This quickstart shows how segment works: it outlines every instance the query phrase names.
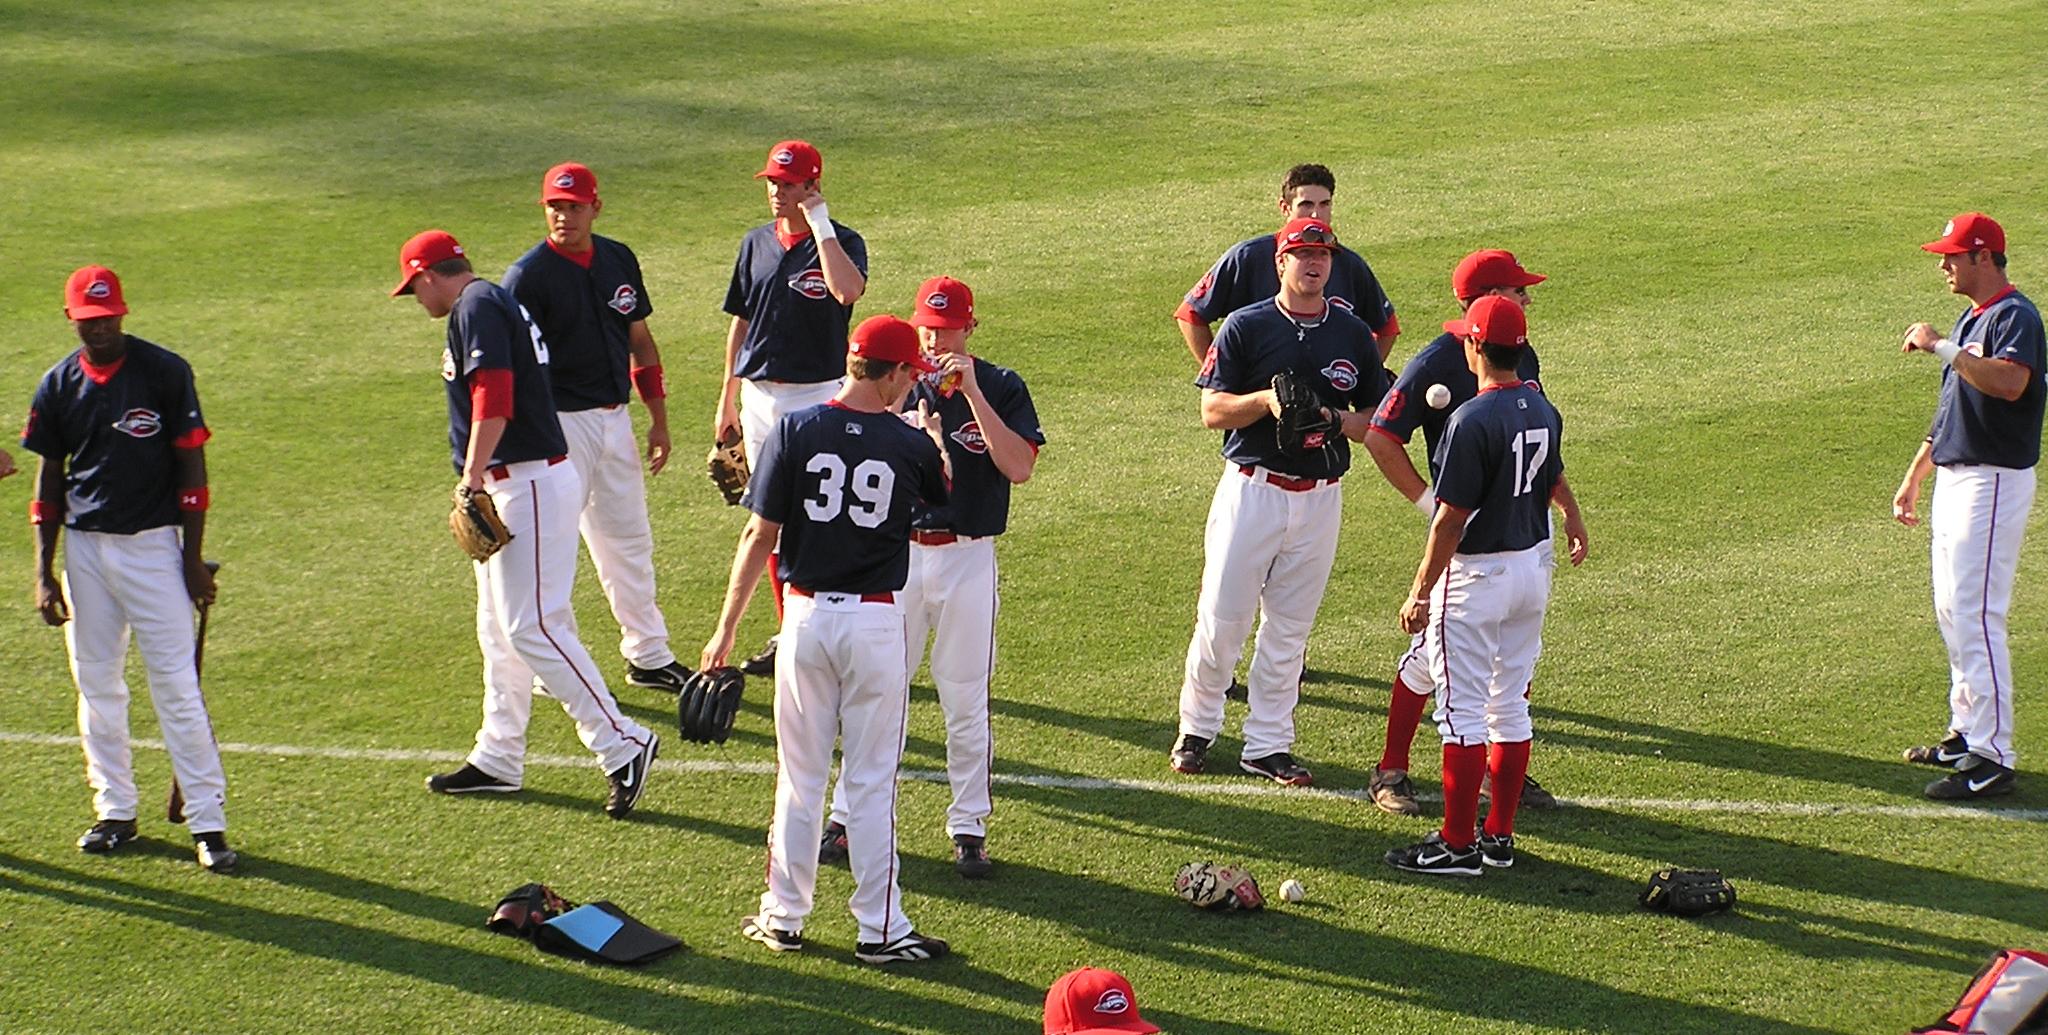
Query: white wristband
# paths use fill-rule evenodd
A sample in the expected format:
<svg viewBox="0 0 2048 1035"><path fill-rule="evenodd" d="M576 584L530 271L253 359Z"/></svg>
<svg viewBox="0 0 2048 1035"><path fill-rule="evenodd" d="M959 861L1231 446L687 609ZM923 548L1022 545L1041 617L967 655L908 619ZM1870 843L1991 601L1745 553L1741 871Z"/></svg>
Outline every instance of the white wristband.
<svg viewBox="0 0 2048 1035"><path fill-rule="evenodd" d="M1962 351L1961 347L1946 337L1935 342L1930 350L1946 364L1953 365L1956 358Z"/></svg>
<svg viewBox="0 0 2048 1035"><path fill-rule="evenodd" d="M830 219L827 204L821 199L815 206L804 209L805 218L809 224L814 237L819 240L836 239L836 230Z"/></svg>
<svg viewBox="0 0 2048 1035"><path fill-rule="evenodd" d="M1432 488L1426 487L1412 504L1426 517L1432 517L1435 509L1436 499Z"/></svg>

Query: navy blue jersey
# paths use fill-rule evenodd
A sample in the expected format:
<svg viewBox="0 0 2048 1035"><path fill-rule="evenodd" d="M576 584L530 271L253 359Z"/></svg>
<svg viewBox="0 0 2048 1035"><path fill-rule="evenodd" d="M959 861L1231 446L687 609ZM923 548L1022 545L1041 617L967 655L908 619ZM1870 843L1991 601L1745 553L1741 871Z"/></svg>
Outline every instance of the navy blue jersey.
<svg viewBox="0 0 2048 1035"><path fill-rule="evenodd" d="M1375 412L1371 426L1407 444L1418 427L1424 432L1426 457L1434 455L1450 414L1478 394L1478 380L1466 364L1461 338L1445 332L1437 337L1411 358ZM1516 371L1523 382L1539 388L1540 363L1533 347L1524 347ZM1447 404L1441 410L1428 405L1425 398L1429 387L1442 383L1451 395Z"/></svg>
<svg viewBox="0 0 2048 1035"><path fill-rule="evenodd" d="M1179 315L1212 324L1241 308L1275 297L1280 289L1276 265L1277 239L1268 233L1239 243L1224 253L1185 298ZM1324 296L1333 304L1351 311L1376 333L1384 330L1395 311L1368 264L1357 253L1340 245L1335 252Z"/></svg>
<svg viewBox="0 0 2048 1035"><path fill-rule="evenodd" d="M509 291L480 277L464 287L447 317L447 344L442 371L446 383L454 466L459 474L463 470L473 421L470 376L480 370L510 370L513 384L513 410L491 459L495 466L566 455L567 449L554 404L549 376L549 346Z"/></svg>
<svg viewBox="0 0 2048 1035"><path fill-rule="evenodd" d="M930 438L892 413L866 413L833 402L783 415L764 445L742 503L753 513L781 525L778 574L784 582L810 591L864 594L902 590L907 578L909 533L915 503L944 506L949 497L941 457Z"/></svg>
<svg viewBox="0 0 2048 1035"><path fill-rule="evenodd" d="M630 391L630 327L653 313L637 258L626 245L594 234L588 269L543 240L507 269L503 283L540 331L550 350L549 376L557 410L567 412L626 404Z"/></svg>
<svg viewBox="0 0 2048 1035"><path fill-rule="evenodd" d="M126 337L126 355L110 368L85 368L82 348L51 368L36 387L21 447L65 466L66 526L79 530L127 535L180 522L175 448L201 446L208 438L190 365L174 353L131 335Z"/></svg>
<svg viewBox="0 0 2048 1035"><path fill-rule="evenodd" d="M750 323L735 359L735 375L743 379L804 383L832 381L844 377L847 337L853 307L840 304L827 287L814 236L806 236L785 250L772 223L754 228L743 238L723 310ZM834 221L838 241L864 277L868 270L868 254L862 237Z"/></svg>
<svg viewBox="0 0 2048 1035"><path fill-rule="evenodd" d="M1548 510L1553 492L1564 471L1561 453L1562 417L1535 386L1517 382L1480 391L1475 398L1453 411L1441 447L1430 459L1437 501L1472 511L1457 551L1461 555L1526 550L1551 538Z"/></svg>
<svg viewBox="0 0 2048 1035"><path fill-rule="evenodd" d="M1959 318L1949 339L1982 358L2008 360L2025 366L2033 373L2019 399L2008 402L1986 395L1960 378L1952 367L1945 367L1937 406L1929 435L1933 445L1932 458L1937 465L1980 464L2022 469L2034 467L2039 460L2044 408L2044 373L2048 373L2048 362L2044 362L2044 334L2042 318L2034 304L2017 290L2009 290L1980 310L1974 306Z"/></svg>
<svg viewBox="0 0 2048 1035"><path fill-rule="evenodd" d="M918 507L914 519L914 527L978 537L999 535L1006 530L1012 483L995 465L965 393L958 391L943 395L930 380L921 381L906 399L903 409L911 412L922 399L939 415L952 465L951 503L941 507ZM978 358L973 359L976 384L1006 426L1036 447L1044 445L1045 437L1025 382L1015 372Z"/></svg>
<svg viewBox="0 0 2048 1035"><path fill-rule="evenodd" d="M1319 323L1301 325L1283 311L1272 298L1230 313L1216 336L1195 385L1231 394L1246 394L1270 388L1273 375L1287 369L1306 377L1327 405L1340 409L1371 410L1385 393L1386 381L1371 332L1357 316L1330 303ZM1333 432L1329 448L1299 456L1284 454L1277 445L1277 420L1268 414L1246 427L1225 431L1222 454L1233 463L1262 466L1285 475L1307 478L1339 478L1349 469L1349 440Z"/></svg>

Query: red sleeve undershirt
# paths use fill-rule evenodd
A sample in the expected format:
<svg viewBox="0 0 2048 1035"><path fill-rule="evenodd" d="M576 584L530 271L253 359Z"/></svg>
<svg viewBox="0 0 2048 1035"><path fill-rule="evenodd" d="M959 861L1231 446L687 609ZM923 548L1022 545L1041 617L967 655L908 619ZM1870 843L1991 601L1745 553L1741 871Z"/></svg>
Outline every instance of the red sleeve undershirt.
<svg viewBox="0 0 2048 1035"><path fill-rule="evenodd" d="M192 429L177 437L173 443L176 448L183 449L198 449L211 439L210 429L201 426Z"/></svg>
<svg viewBox="0 0 2048 1035"><path fill-rule="evenodd" d="M472 423L495 418L511 419L514 412L514 390L512 370L499 368L475 370L470 377L472 416Z"/></svg>

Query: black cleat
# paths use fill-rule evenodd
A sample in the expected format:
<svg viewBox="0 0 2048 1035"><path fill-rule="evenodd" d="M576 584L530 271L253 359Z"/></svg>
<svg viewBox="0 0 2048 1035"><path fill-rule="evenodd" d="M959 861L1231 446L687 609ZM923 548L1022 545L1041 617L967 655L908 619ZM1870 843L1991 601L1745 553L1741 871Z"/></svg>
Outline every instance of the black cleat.
<svg viewBox="0 0 2048 1035"><path fill-rule="evenodd" d="M1225 693L1226 700L1240 702L1248 702L1248 687L1244 682L1233 679Z"/></svg>
<svg viewBox="0 0 2048 1035"><path fill-rule="evenodd" d="M198 864L211 872L224 874L234 872L239 862L239 854L229 847L222 832L207 832L193 835L195 853Z"/></svg>
<svg viewBox="0 0 2048 1035"><path fill-rule="evenodd" d="M659 749L659 735L649 731L646 745L635 758L608 775L610 790L604 809L613 819L622 819L631 812L644 793L646 782Z"/></svg>
<svg viewBox="0 0 2048 1035"><path fill-rule="evenodd" d="M950 946L942 940L923 936L914 931L902 937L885 943L857 943L856 957L864 962L880 964L895 962L913 962L937 959L948 954Z"/></svg>
<svg viewBox="0 0 2048 1035"><path fill-rule="evenodd" d="M629 662L626 667L626 682L631 685L673 693L680 693L685 683L693 674L692 670L684 666L678 661L673 660L666 665L654 668L642 668Z"/></svg>
<svg viewBox="0 0 2048 1035"><path fill-rule="evenodd" d="M837 822L829 822L825 828L821 840L819 851L819 863L825 865L847 864L849 858L849 853L847 833L845 826Z"/></svg>
<svg viewBox="0 0 2048 1035"><path fill-rule="evenodd" d="M111 853L138 837L136 820L104 819L95 822L93 826L78 839L77 845L81 851L96 854Z"/></svg>
<svg viewBox="0 0 2048 1035"><path fill-rule="evenodd" d="M2016 771L1979 756L1970 756L1975 759L1975 764L1948 774L1928 784L1924 793L1929 798L1939 800L1965 800L2009 794L2016 789Z"/></svg>
<svg viewBox="0 0 2048 1035"><path fill-rule="evenodd" d="M742 673L752 676L770 676L774 675L778 641L778 637L771 637L760 652L747 660L740 666Z"/></svg>
<svg viewBox="0 0 2048 1035"><path fill-rule="evenodd" d="M1938 744L1917 746L1904 750L1904 760L1911 763L1948 768L1953 768L1970 757L1966 740L1960 734L1952 732Z"/></svg>
<svg viewBox="0 0 2048 1035"><path fill-rule="evenodd" d="M986 848L985 837L966 834L955 834L953 838L956 873L968 879L979 879L987 877L992 869L992 862Z"/></svg>
<svg viewBox="0 0 2048 1035"><path fill-rule="evenodd" d="M1267 778L1285 786L1310 786L1314 781L1309 769L1297 762L1289 752L1279 752L1256 759L1241 759L1240 766L1247 773Z"/></svg>
<svg viewBox="0 0 2048 1035"><path fill-rule="evenodd" d="M1546 789L1531 776L1525 774L1519 806L1540 809L1550 809L1559 807L1559 801L1554 794ZM1490 772L1483 778L1480 799L1482 804L1490 803L1492 795L1492 778Z"/></svg>
<svg viewBox="0 0 2048 1035"><path fill-rule="evenodd" d="M429 776L425 782L431 792L443 794L492 793L512 793L520 790L520 786L500 780L486 773L468 762L458 769L448 773Z"/></svg>
<svg viewBox="0 0 2048 1035"><path fill-rule="evenodd" d="M769 928L761 917L751 915L743 918L742 931L743 935L764 945L774 951L781 952L800 951L803 947L803 939L800 933L787 932Z"/></svg>
<svg viewBox="0 0 2048 1035"><path fill-rule="evenodd" d="M1206 756L1211 744L1210 739L1188 734L1182 734L1169 754L1170 766L1174 771L1186 774L1202 774L1206 767Z"/></svg>
<svg viewBox="0 0 2048 1035"><path fill-rule="evenodd" d="M1483 865L1498 868L1509 868L1514 865L1515 859L1514 838L1512 834L1496 835L1481 833L1477 841L1477 845Z"/></svg>
<svg viewBox="0 0 2048 1035"><path fill-rule="evenodd" d="M1384 857L1388 864L1398 869L1429 875L1467 877L1476 877L1482 874L1481 853L1476 845L1462 850L1453 848L1443 841L1440 833L1432 832L1421 842L1407 847L1390 850Z"/></svg>

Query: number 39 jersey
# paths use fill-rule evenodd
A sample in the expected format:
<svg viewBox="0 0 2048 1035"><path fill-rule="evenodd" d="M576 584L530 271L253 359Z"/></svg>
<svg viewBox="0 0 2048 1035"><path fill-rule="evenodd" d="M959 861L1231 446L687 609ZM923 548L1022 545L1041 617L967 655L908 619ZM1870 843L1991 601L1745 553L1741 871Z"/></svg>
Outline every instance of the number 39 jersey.
<svg viewBox="0 0 2048 1035"><path fill-rule="evenodd" d="M1562 417L1534 385L1520 381L1486 387L1452 414L1431 464L1437 500L1472 512L1457 551L1462 555L1525 550L1551 538L1548 509L1553 491L1565 471L1561 455Z"/></svg>
<svg viewBox="0 0 2048 1035"><path fill-rule="evenodd" d="M893 414L855 411L834 402L784 415L765 443L742 503L755 514L781 525L778 574L784 582L810 591L865 594L900 591L906 583L913 502L942 507L950 495L940 455L930 438Z"/></svg>
<svg viewBox="0 0 2048 1035"><path fill-rule="evenodd" d="M442 371L447 390L453 463L458 473L463 469L473 420L473 383L480 371L507 371L511 377L512 411L491 460L493 464L508 464L555 457L568 453L553 399L547 344L520 304L504 288L478 277L465 286L452 307L447 320L447 344Z"/></svg>

